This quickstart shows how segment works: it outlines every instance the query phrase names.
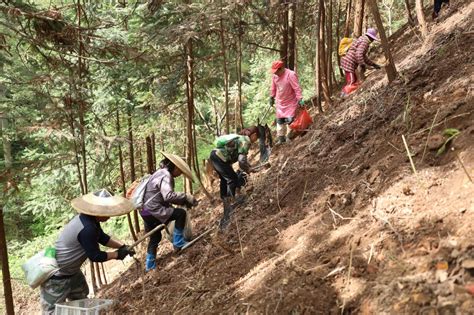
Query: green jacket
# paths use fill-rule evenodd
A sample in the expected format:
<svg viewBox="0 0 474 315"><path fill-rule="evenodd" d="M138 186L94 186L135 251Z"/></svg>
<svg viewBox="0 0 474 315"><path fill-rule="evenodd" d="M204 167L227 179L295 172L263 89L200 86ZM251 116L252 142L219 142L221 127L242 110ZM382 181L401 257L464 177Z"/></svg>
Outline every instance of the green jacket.
<svg viewBox="0 0 474 315"><path fill-rule="evenodd" d="M246 157L249 151L251 143L250 138L246 136L235 134L230 134L218 137L215 142L216 150L216 155L224 162L232 164L238 161L241 169L248 172L250 166L247 161Z"/></svg>

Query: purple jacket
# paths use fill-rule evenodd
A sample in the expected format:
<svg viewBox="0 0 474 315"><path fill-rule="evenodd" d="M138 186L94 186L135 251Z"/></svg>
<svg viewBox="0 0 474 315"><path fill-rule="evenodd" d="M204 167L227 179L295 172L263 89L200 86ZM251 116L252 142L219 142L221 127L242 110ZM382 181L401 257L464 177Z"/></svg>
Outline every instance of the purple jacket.
<svg viewBox="0 0 474 315"><path fill-rule="evenodd" d="M141 212L141 216L152 215L164 224L172 214L174 209L170 204L185 205L186 201L186 194L174 192L174 178L167 169L159 169L152 175L146 187L146 191L144 195L143 202L144 204Z"/></svg>

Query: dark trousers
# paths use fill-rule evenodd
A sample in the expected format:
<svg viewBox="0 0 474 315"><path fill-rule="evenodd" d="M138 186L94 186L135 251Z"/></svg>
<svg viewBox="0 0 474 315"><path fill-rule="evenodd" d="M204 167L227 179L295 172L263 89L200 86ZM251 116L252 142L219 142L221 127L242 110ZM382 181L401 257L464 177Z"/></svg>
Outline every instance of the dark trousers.
<svg viewBox="0 0 474 315"><path fill-rule="evenodd" d="M449 0L434 0L434 12L437 14L439 14L440 8L441 10L442 3L445 3L449 4Z"/></svg>
<svg viewBox="0 0 474 315"><path fill-rule="evenodd" d="M172 214L169 219L164 223L167 224L171 221L175 220L175 228L184 229L186 220L186 211L180 208L175 208ZM151 235L149 241L147 249L148 254L156 255L158 244L160 243L162 236L161 231L157 231ZM146 216L142 216L144 223L145 228L145 232L149 232L158 226L163 223L156 218L151 215Z"/></svg>
<svg viewBox="0 0 474 315"><path fill-rule="evenodd" d="M231 164L223 161L217 156L215 150L213 150L210 155L210 160L214 168L218 174L220 179L220 197L223 199L229 196L235 196L235 191L239 186L239 182L238 177Z"/></svg>

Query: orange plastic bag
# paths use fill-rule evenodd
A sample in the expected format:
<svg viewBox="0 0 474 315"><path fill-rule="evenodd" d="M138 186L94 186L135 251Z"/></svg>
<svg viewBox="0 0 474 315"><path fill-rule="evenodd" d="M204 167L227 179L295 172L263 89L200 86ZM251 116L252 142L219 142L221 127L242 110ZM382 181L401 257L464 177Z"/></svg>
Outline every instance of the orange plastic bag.
<svg viewBox="0 0 474 315"><path fill-rule="evenodd" d="M357 82L356 84L348 85L344 86L342 90L343 93L345 93L345 95L348 95L352 93L358 89L359 85Z"/></svg>
<svg viewBox="0 0 474 315"><path fill-rule="evenodd" d="M313 120L305 108L298 110L295 120L290 124L290 128L293 130L298 131L303 131L307 129L313 122Z"/></svg>

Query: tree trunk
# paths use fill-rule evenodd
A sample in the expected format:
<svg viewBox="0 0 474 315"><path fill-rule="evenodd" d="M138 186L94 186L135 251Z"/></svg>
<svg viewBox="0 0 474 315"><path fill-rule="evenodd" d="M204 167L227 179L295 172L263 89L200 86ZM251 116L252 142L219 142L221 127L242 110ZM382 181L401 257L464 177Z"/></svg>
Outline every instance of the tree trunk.
<svg viewBox="0 0 474 315"><path fill-rule="evenodd" d="M225 114L226 112L225 121L225 130L226 134L230 134L230 123L229 100L229 83L228 81L229 77L227 65L226 53L226 49L224 33L224 29L223 20L221 16L220 21L220 36L221 48L221 52L223 59L224 84L225 102ZM223 14L222 11L222 3L221 6L221 14Z"/></svg>
<svg viewBox="0 0 474 315"><path fill-rule="evenodd" d="M332 61L333 45L332 40L333 42L332 29L332 24L333 20L332 15L332 1L334 0L327 0L329 1L328 12L326 20L327 20L326 26L327 30L327 35L326 39L327 45L327 66L328 84L329 90L332 91L333 83L333 66Z"/></svg>
<svg viewBox="0 0 474 315"><path fill-rule="evenodd" d="M141 177L143 177L145 175L144 168L144 162L142 149L143 145L139 145L138 154L139 152L139 164Z"/></svg>
<svg viewBox="0 0 474 315"><path fill-rule="evenodd" d="M295 61L296 51L295 53L296 45L296 4L295 0L291 0L288 6L288 38L289 36L288 45L288 60L287 65L290 70L295 70Z"/></svg>
<svg viewBox="0 0 474 315"><path fill-rule="evenodd" d="M415 4L416 10L417 19L421 29L421 32L423 39L427 39L426 38L428 34L428 30L427 25L423 11L423 0L416 0Z"/></svg>
<svg viewBox="0 0 474 315"><path fill-rule="evenodd" d="M405 0L404 3L405 3L405 7L407 14L407 20L410 25L413 26L415 25L415 21L411 12L411 7L409 1L410 0Z"/></svg>
<svg viewBox="0 0 474 315"><path fill-rule="evenodd" d="M346 13L344 31L344 37L349 37L350 35L350 30L352 7L352 0L347 0ZM343 0L339 0L341 1Z"/></svg>
<svg viewBox="0 0 474 315"><path fill-rule="evenodd" d="M354 19L354 35L355 37L359 37L362 35L363 31L363 26L364 10L365 0L355 0Z"/></svg>
<svg viewBox="0 0 474 315"><path fill-rule="evenodd" d="M390 50L390 46L387 38L385 32L377 4L376 5L376 0L368 0L370 8L372 12L373 17L378 30L384 52L385 57L388 63L385 67L386 73L387 73L388 81L391 82L396 79L397 73L393 58Z"/></svg>
<svg viewBox="0 0 474 315"><path fill-rule="evenodd" d="M341 17L342 0L340 0L338 6L337 20L336 27L336 36L337 40L336 43L336 47L337 55L336 53L337 59L337 63L339 71L341 77L345 77L344 76L343 70L340 67L340 57L338 51L339 44L341 40L340 33L341 27L340 23Z"/></svg>
<svg viewBox="0 0 474 315"><path fill-rule="evenodd" d="M320 31L321 11L319 8L318 11L315 11L315 27L316 31L315 34L316 41L315 72L315 84L316 100L318 108L320 113L323 113L321 102L321 89L322 91L321 84L321 60L320 56L321 52L320 47ZM319 0L322 1L324 0Z"/></svg>
<svg viewBox="0 0 474 315"><path fill-rule="evenodd" d="M319 37L320 35L319 45L320 55L319 53L320 61L320 70L321 82L323 94L327 107L331 106L332 102L330 96L330 92L328 83L327 62L327 58L325 46L326 41L325 30L326 18L325 9L325 5L324 0L320 0L319 9L321 13L320 20Z"/></svg>
<svg viewBox="0 0 474 315"><path fill-rule="evenodd" d="M120 176L122 188L123 195L126 199L126 189L125 176L123 158L123 154L120 142L118 145L119 156L119 160ZM136 241L137 237L134 230L131 218L130 213L127 213L127 219L131 235L134 241ZM119 138L121 130L120 123L120 116L118 108L117 107L116 114L116 127L117 135Z"/></svg>
<svg viewBox="0 0 474 315"><path fill-rule="evenodd" d="M2 268L3 291L6 309L6 315L14 315L14 308L12 291L10 273L9 268L8 257L8 253L5 232L3 216L3 207L0 203L0 253Z"/></svg>
<svg viewBox="0 0 474 315"><path fill-rule="evenodd" d="M155 168L154 161L153 152L152 141L151 136L147 136L145 140L146 142L146 148L147 166L147 170L148 174L152 174L155 172Z"/></svg>
<svg viewBox="0 0 474 315"><path fill-rule="evenodd" d="M282 60L287 66L288 60L288 39L289 41L288 34L288 6L286 2L286 0L280 0L280 27L281 33L280 54L280 60Z"/></svg>
<svg viewBox="0 0 474 315"><path fill-rule="evenodd" d="M4 156L5 166L6 169L10 169L12 167L13 163L12 153L11 148L11 143L9 139L7 134L8 132L8 119L1 111L0 113L0 130L3 146L3 152Z"/></svg>
<svg viewBox="0 0 474 315"><path fill-rule="evenodd" d="M239 27L238 31L239 33L237 39L237 69L238 97L237 97L235 114L236 118L235 130L237 133L237 121L239 121L239 127L243 129L243 118L242 111L243 113L242 104L242 40L243 32L241 23L239 20Z"/></svg>
<svg viewBox="0 0 474 315"><path fill-rule="evenodd" d="M187 120L186 125L187 135L186 160L187 164L192 168L192 164L194 152L194 145L193 147L194 139L193 135L194 115L194 85L193 62L193 44L191 39L189 39L186 45L186 55L187 59L186 66L186 80L187 102ZM192 194L192 183L190 179L186 179L185 183L186 191Z"/></svg>
<svg viewBox="0 0 474 315"><path fill-rule="evenodd" d="M135 160L135 152L134 147L132 117L132 112L131 108L127 107L127 126L128 132L129 150L129 154L130 172L131 180L132 184L136 179ZM138 210L134 209L133 212L134 225L136 230L136 234L140 232L140 227L138 215ZM128 96L129 96L129 100L131 99L131 95L129 90L127 90Z"/></svg>

